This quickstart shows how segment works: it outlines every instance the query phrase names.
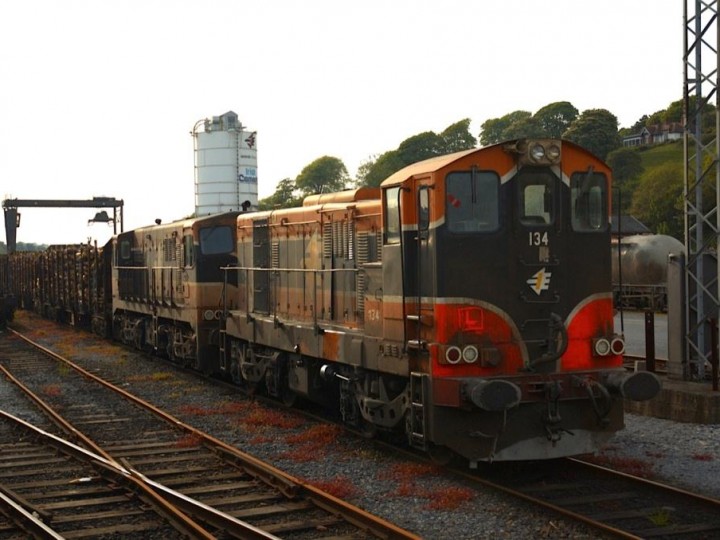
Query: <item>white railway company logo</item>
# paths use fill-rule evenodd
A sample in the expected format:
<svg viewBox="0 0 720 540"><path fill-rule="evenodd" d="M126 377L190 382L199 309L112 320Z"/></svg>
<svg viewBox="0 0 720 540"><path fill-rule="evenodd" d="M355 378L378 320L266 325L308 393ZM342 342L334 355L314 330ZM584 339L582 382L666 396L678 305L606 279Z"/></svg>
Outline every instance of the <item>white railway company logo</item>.
<svg viewBox="0 0 720 540"><path fill-rule="evenodd" d="M539 296L541 292L549 289L550 284L551 272L546 272L546 269L544 267L536 273L529 279L527 281L533 291Z"/></svg>

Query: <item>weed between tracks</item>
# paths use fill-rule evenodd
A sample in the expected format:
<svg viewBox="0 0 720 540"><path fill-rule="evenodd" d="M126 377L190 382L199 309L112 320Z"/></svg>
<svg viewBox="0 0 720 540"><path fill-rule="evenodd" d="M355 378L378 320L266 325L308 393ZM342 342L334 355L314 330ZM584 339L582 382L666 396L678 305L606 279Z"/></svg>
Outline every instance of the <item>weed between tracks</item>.
<svg viewBox="0 0 720 540"><path fill-rule="evenodd" d="M170 372L154 372L156 373L141 375L133 375L128 377L127 380L130 382L157 382L167 380L173 376Z"/></svg>
<svg viewBox="0 0 720 540"><path fill-rule="evenodd" d="M473 500L476 496L476 492L472 489L460 487L444 487L440 489L434 489L420 486L417 481L423 478L440 477L444 474L441 468L433 464L415 463L402 463L393 466L387 471L379 475L381 479L389 480L396 484L396 488L388 495L396 497L411 497L428 499L425 509L432 510L453 510L465 503Z"/></svg>
<svg viewBox="0 0 720 540"><path fill-rule="evenodd" d="M252 405L248 403L240 402L221 402L213 407L204 407L192 405L183 405L178 408L184 414L192 416L230 415L235 414L241 414L247 411Z"/></svg>
<svg viewBox="0 0 720 540"><path fill-rule="evenodd" d="M653 524L659 527L665 527L669 525L671 521L671 513L667 508L662 508L656 512L649 515L648 518Z"/></svg>
<svg viewBox="0 0 720 540"><path fill-rule="evenodd" d="M198 436L194 434L187 434L178 440L174 445L178 448L194 448L200 446L202 439Z"/></svg>
<svg viewBox="0 0 720 540"><path fill-rule="evenodd" d="M655 478L654 464L648 462L640 459L601 454L596 456L587 456L585 459L589 462L615 470L643 478L650 479Z"/></svg>
<svg viewBox="0 0 720 540"><path fill-rule="evenodd" d="M320 481L310 480L305 482L337 498L345 500L356 495L358 491L349 478L340 476L326 480Z"/></svg>
<svg viewBox="0 0 720 540"><path fill-rule="evenodd" d="M286 411L277 411L258 405L237 421L250 433L254 429L268 427L284 429L294 429L303 425L306 421L298 416L290 414Z"/></svg>
<svg viewBox="0 0 720 540"><path fill-rule="evenodd" d="M41 390L44 395L50 397L56 397L61 395L62 391L60 386L56 384L49 384L42 386Z"/></svg>
<svg viewBox="0 0 720 540"><path fill-rule="evenodd" d="M282 453L279 457L284 459L288 459L295 462L309 462L325 456L329 446L337 444L340 437L343 433L342 428L332 425L319 424L312 426L300 433L286 436L285 441L290 445L290 449Z"/></svg>

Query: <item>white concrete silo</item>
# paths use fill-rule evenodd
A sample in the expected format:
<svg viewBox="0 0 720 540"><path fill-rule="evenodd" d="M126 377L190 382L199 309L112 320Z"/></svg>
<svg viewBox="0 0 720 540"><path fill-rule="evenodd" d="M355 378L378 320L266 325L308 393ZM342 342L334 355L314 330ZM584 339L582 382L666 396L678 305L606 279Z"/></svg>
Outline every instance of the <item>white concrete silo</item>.
<svg viewBox="0 0 720 540"><path fill-rule="evenodd" d="M258 202L257 154L256 139L256 132L247 130L239 121L236 113L230 111L225 114L197 122L193 128L195 177L195 215L199 216L243 209L243 205L248 205L252 208L256 207Z"/></svg>

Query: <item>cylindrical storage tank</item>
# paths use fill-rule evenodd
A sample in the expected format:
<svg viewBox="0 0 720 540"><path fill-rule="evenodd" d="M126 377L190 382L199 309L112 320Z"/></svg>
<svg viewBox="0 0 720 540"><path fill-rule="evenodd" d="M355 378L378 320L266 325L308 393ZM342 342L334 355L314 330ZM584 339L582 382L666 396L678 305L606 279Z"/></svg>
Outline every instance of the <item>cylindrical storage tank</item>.
<svg viewBox="0 0 720 540"><path fill-rule="evenodd" d="M618 259L619 257L622 270L622 281L624 285L665 285L667 278L668 257L670 254L679 255L685 253L684 245L675 238L665 235L636 235L623 238L620 247L620 256L618 257L618 247L615 243L612 248L612 268L613 282L618 283L620 278L618 271Z"/></svg>
<svg viewBox="0 0 720 540"><path fill-rule="evenodd" d="M193 130L195 161L195 215L199 216L231 211L237 211L258 206L258 189L256 132L247 131L238 120L237 114L230 111L222 115L197 123Z"/></svg>

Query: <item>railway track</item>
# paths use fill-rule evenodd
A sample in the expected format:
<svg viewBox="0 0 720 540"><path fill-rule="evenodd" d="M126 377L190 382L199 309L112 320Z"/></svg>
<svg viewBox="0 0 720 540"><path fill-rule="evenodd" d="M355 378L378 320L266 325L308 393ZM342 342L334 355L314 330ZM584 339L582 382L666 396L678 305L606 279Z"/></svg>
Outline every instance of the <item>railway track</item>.
<svg viewBox="0 0 720 540"><path fill-rule="evenodd" d="M569 460L564 462L531 464L512 467L495 464L484 478L462 472L466 478L544 508L550 509L554 514L566 516L570 520L580 522L616 537L633 538L714 538L720 534L720 527L715 514L720 515L718 502L655 483L646 484L640 479Z"/></svg>
<svg viewBox="0 0 720 540"><path fill-rule="evenodd" d="M159 496L145 482L138 482L131 472L91 452L5 412L0 411L0 498L5 519L0 525L0 538L19 538L23 534L45 538L63 538L70 539L128 536L167 538L213 538L210 534Z"/></svg>
<svg viewBox="0 0 720 540"><path fill-rule="evenodd" d="M411 534L292 477L188 425L50 351L23 339L17 333L0 339L0 356L5 377L46 410L65 437L89 450L92 456L86 459L147 488L145 498L154 494L165 511L181 509L188 522L176 527L196 537L285 538L417 538ZM7 485L26 504L28 512L48 510L42 498L42 485L16 486ZM147 538L147 530L137 535ZM89 475L77 473L76 477L83 478ZM4 463L4 451L0 456L0 463ZM110 526L95 524L95 528Z"/></svg>
<svg viewBox="0 0 720 540"><path fill-rule="evenodd" d="M512 496L548 509L567 518L579 521L615 537L632 539L645 538L663 538L712 539L720 537L720 500L715 499L660 483L606 468L581 459L568 458L562 460L487 467L474 474L456 470L458 475L502 491Z"/></svg>

